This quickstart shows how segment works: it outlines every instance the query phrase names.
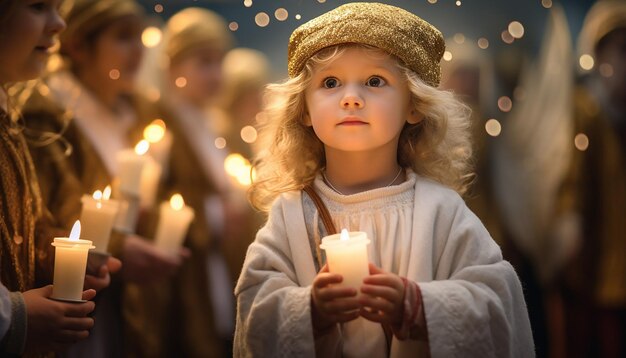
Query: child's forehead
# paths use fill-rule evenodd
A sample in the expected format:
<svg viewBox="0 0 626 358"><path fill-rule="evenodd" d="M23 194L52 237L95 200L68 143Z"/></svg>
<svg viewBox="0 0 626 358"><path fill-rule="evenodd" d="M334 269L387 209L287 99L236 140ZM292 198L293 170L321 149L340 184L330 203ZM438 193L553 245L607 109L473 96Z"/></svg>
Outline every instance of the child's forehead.
<svg viewBox="0 0 626 358"><path fill-rule="evenodd" d="M313 71L321 71L342 65L353 66L363 66L375 68L383 68L389 70L397 70L399 64L396 57L383 50L372 46L366 46L355 44L347 44L326 49L319 51L313 58Z"/></svg>

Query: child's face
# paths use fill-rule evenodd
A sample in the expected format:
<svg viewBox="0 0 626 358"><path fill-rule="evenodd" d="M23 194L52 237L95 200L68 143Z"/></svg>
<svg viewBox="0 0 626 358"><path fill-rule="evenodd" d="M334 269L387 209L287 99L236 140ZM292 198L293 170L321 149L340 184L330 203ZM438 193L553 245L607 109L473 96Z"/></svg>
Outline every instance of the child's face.
<svg viewBox="0 0 626 358"><path fill-rule="evenodd" d="M0 83L22 81L37 78L44 68L52 47L55 43L54 37L65 28L65 24L59 15L58 8L62 0L19 0L15 11L6 24L0 37Z"/></svg>
<svg viewBox="0 0 626 358"><path fill-rule="evenodd" d="M79 73L99 79L98 82L105 86L110 86L117 89L121 92L130 92L134 87L134 83L141 61L144 49L141 39L141 35L144 27L141 18L130 14L113 22L104 29L98 36L94 44L87 44L80 49L79 68Z"/></svg>
<svg viewBox="0 0 626 358"><path fill-rule="evenodd" d="M204 105L214 100L220 92L222 88L223 75L222 68L222 63L225 53L220 49L210 45L205 45L195 49L189 54L178 62L172 65L170 69L170 79L174 86L175 80L181 77L186 80L183 87L175 87L181 95L194 103L200 105Z"/></svg>
<svg viewBox="0 0 626 358"><path fill-rule="evenodd" d="M395 60L383 52L357 47L349 47L328 64L313 69L311 81L305 93L305 99L308 113L307 120L327 149L352 152L361 152L384 149L396 154L400 134L405 122L417 120L410 107L410 93L404 76L396 65Z"/></svg>

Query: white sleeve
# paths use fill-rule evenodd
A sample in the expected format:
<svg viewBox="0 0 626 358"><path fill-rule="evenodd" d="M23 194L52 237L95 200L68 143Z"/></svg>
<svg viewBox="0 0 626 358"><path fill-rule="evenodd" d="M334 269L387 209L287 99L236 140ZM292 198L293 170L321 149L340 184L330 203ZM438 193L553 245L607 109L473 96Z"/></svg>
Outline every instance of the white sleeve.
<svg viewBox="0 0 626 358"><path fill-rule="evenodd" d="M11 321L12 304L10 294L6 287L0 283L0 340L4 337L10 327Z"/></svg>
<svg viewBox="0 0 626 358"><path fill-rule="evenodd" d="M283 212L279 201L273 207L266 224L257 234L255 241L249 247L244 264L235 292L237 299L237 324L234 342L234 357L314 357L315 350L310 311L310 286L300 287L292 260L293 255L287 238Z"/></svg>
<svg viewBox="0 0 626 358"><path fill-rule="evenodd" d="M419 283L422 293L432 358L457 356L470 357L534 357L534 347L528 314L520 282L513 268L508 262L503 260L500 249L490 236L480 221L461 201L453 210L452 222L438 224L447 227L438 232L449 231L447 238L443 244L442 252L436 264L434 281Z"/></svg>

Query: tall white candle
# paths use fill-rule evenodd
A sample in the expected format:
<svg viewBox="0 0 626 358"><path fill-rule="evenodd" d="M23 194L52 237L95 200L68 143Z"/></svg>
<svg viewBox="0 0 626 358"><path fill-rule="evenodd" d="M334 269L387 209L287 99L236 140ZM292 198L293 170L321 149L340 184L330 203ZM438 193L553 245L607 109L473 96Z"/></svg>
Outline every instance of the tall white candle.
<svg viewBox="0 0 626 358"><path fill-rule="evenodd" d="M167 173L167 166L168 164L171 146L173 142L173 136L171 132L167 130L166 126L163 120L159 119L156 119L146 126L143 132L143 136L150 144L148 153L160 164L164 173Z"/></svg>
<svg viewBox="0 0 626 358"><path fill-rule="evenodd" d="M140 187L140 208L149 208L153 207L155 202L162 171L160 164L152 158L148 157L142 172Z"/></svg>
<svg viewBox="0 0 626 358"><path fill-rule="evenodd" d="M91 240L95 247L95 251L103 253L107 252L110 236L118 210L118 202L114 200L109 200L111 189L108 185L103 192L97 191L92 196L84 195L81 199L82 205L82 209L80 217L81 226L82 228L80 238L86 240Z"/></svg>
<svg viewBox="0 0 626 358"><path fill-rule="evenodd" d="M140 195L140 191L142 172L145 165L148 160L144 155L149 148L148 141L142 140L136 145L134 150L129 149L121 151L117 153L117 158L119 170L118 175L118 181L119 191L128 194L138 196Z"/></svg>
<svg viewBox="0 0 626 358"><path fill-rule="evenodd" d="M369 273L367 250L367 246L370 242L365 232L349 232L344 228L341 233L323 237L320 247L325 250L326 257L330 272L340 274L344 277L341 285L358 289L363 284L363 280Z"/></svg>
<svg viewBox="0 0 626 358"><path fill-rule="evenodd" d="M86 269L87 258L89 249L93 249L92 242L88 240L80 240L80 221L76 221L68 238L55 238L52 244L55 248L54 271L52 298L77 301L81 301Z"/></svg>
<svg viewBox="0 0 626 358"><path fill-rule="evenodd" d="M159 221L155 237L155 244L160 247L169 252L175 252L182 244L183 239L187 232L190 223L194 217L194 212L192 208L185 206L183 198L180 194L174 194L171 198L169 202L165 202L160 205L160 212Z"/></svg>

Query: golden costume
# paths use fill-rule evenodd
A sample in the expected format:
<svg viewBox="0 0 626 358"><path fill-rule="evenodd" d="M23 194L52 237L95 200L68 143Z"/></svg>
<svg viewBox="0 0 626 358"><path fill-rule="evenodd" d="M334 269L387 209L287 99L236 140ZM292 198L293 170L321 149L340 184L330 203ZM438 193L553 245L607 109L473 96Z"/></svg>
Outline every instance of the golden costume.
<svg viewBox="0 0 626 358"><path fill-rule="evenodd" d="M0 206L0 271L0 278L5 286L11 291L24 291L35 287L36 271L36 262L47 257L46 242L35 242L35 223L41 212L41 200L32 161L24 138L21 129L11 122L8 115L0 109L0 191L1 195ZM37 254L41 250L42 255Z"/></svg>

